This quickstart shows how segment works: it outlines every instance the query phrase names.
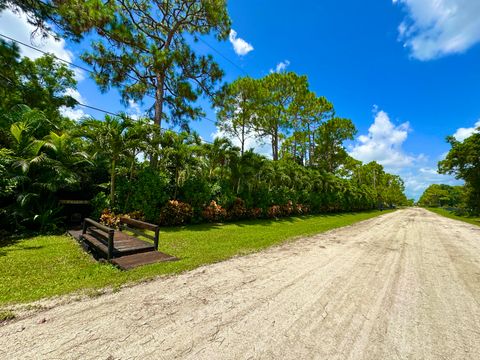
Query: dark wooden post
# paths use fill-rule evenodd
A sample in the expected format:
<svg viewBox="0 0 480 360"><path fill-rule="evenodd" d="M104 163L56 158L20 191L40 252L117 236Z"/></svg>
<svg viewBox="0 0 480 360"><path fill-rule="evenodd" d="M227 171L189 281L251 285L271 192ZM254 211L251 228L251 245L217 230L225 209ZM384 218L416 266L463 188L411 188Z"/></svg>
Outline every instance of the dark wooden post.
<svg viewBox="0 0 480 360"><path fill-rule="evenodd" d="M87 228L87 222L84 218L83 225L83 227L82 234L86 234Z"/></svg>
<svg viewBox="0 0 480 360"><path fill-rule="evenodd" d="M160 230L158 226L155 229L154 246L156 250L158 250L159 242L159 234Z"/></svg>
<svg viewBox="0 0 480 360"><path fill-rule="evenodd" d="M112 228L110 231L109 229L108 247L108 260L110 260L113 258L114 240L114 231Z"/></svg>

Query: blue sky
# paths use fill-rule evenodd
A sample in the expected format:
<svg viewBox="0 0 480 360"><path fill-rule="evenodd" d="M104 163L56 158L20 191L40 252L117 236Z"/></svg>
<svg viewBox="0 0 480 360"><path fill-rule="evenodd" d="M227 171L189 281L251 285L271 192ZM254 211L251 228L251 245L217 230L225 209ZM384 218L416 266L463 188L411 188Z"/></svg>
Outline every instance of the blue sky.
<svg viewBox="0 0 480 360"><path fill-rule="evenodd" d="M236 36L231 36L230 40L220 43L211 38L204 39L237 66L235 66L202 43L194 45L200 53L212 53L226 73L224 81L231 81L246 73L256 78L281 69L308 75L311 89L333 102L338 115L352 119L358 129L357 139L347 145L351 155L364 161L378 160L388 171L401 175L406 182L408 195L417 198L428 184L441 182L453 184L457 183L453 178L436 174L436 164L450 148L444 138L455 133L460 140L472 133L480 118L480 45L480 2L476 0L392 0L360 2L356 0L297 1L275 0L230 0L228 6ZM113 111L125 110L116 91L101 95L96 86L86 73L79 73L78 98L90 105ZM0 32L29 43L29 27L22 18L7 12L0 16ZM81 65L79 58L83 48L70 43L36 39L34 45ZM217 133L214 123L204 120L191 125L208 141ZM140 104L132 104L125 109L132 114L140 113L147 107ZM97 112L78 108L71 115L80 116L83 112L100 118ZM215 119L215 115L206 100L202 100L208 118ZM268 154L268 147L251 141L257 151ZM26 56L37 56L32 50L23 49Z"/></svg>

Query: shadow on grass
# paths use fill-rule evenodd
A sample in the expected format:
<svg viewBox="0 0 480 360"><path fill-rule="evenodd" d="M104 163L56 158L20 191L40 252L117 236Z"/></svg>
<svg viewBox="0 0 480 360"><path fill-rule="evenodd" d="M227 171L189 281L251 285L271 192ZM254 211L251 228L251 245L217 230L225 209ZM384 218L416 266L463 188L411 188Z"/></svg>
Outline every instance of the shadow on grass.
<svg viewBox="0 0 480 360"><path fill-rule="evenodd" d="M160 231L166 233L175 233L183 231L206 232L213 230L218 230L231 225L242 228L252 226L270 226L273 224L277 224L294 223L298 221L302 221L314 218L331 218L336 217L340 218L348 215L363 214L371 213L376 211L367 211L363 212L357 212L345 213L345 212L321 214L298 216L270 219L259 219L245 220L221 223L214 223L192 224L176 227L160 227Z"/></svg>
<svg viewBox="0 0 480 360"><path fill-rule="evenodd" d="M35 246L21 245L6 249L7 247L11 246L16 245L19 243L20 239L18 238L16 239L6 239L0 240L0 256L5 256L10 252L29 250L38 250L44 248L44 246Z"/></svg>

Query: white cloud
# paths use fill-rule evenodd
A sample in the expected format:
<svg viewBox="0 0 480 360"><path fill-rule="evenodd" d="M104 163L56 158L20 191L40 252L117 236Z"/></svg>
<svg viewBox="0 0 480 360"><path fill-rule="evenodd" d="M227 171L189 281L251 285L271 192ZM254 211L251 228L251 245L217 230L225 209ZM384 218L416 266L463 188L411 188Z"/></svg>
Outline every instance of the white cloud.
<svg viewBox="0 0 480 360"><path fill-rule="evenodd" d="M63 106L59 108L60 114L73 120L77 121L83 118L88 117L90 116L81 109L77 107L75 108L71 108L64 106ZM87 104L87 101L82 96L79 92L79 91L75 89L70 88L65 91L65 95L69 95L80 103L85 104Z"/></svg>
<svg viewBox="0 0 480 360"><path fill-rule="evenodd" d="M65 107L66 106L63 106L59 108L60 114L65 117L69 118L73 120L78 121L86 117L90 117L90 115L86 114L82 109Z"/></svg>
<svg viewBox="0 0 480 360"><path fill-rule="evenodd" d="M408 121L397 126L392 123L387 113L383 111L376 111L374 108L376 114L374 122L370 127L367 135L362 135L357 138L357 143L351 150L350 154L355 158L365 162L376 161L388 168L400 168L412 165L416 158L403 152L402 145L406 141L410 128Z"/></svg>
<svg viewBox="0 0 480 360"><path fill-rule="evenodd" d="M270 73L275 73L273 72L280 73L286 71L286 68L290 65L290 61L289 60L285 60L280 62L276 65L276 66L275 70L271 69L270 68Z"/></svg>
<svg viewBox="0 0 480 360"><path fill-rule="evenodd" d="M51 36L44 38L39 35L34 35L35 27L27 22L27 17L24 12L15 13L8 9L7 9L0 13L0 32L5 35L22 42L31 45L44 51L52 54L61 59L71 62L73 61L74 57L71 51L66 48L66 43L64 39L56 40ZM44 55L43 53L19 44L21 55L32 59L36 59ZM77 68L73 68L77 81L81 81L86 77L83 71Z"/></svg>
<svg viewBox="0 0 480 360"><path fill-rule="evenodd" d="M476 0L393 0L393 4L401 4L406 11L407 15L403 22L398 26L399 36L405 47L409 48L414 58L425 61L456 53L462 53L480 41L480 1Z"/></svg>
<svg viewBox="0 0 480 360"><path fill-rule="evenodd" d="M144 115L142 111L141 110L140 105L136 102L134 100L130 99L129 101L128 99L128 104L127 113L132 119L137 120L143 116Z"/></svg>
<svg viewBox="0 0 480 360"><path fill-rule="evenodd" d="M77 89L69 88L65 91L65 93L63 94L70 96L76 100L77 102L85 104L87 103L86 99L81 95Z"/></svg>
<svg viewBox="0 0 480 360"><path fill-rule="evenodd" d="M426 188L433 183L441 183L455 185L462 183L452 177L437 173L435 161L432 163L426 155L422 154L415 155L408 153L402 148L411 130L410 124L407 121L396 126L391 120L389 116L385 111L380 111L375 105L374 110L375 118L373 123L370 127L367 134L361 135L356 139L356 143L350 148L350 155L355 158L367 163L371 161L376 161L384 166L387 172L401 176L405 183L407 197L418 199Z"/></svg>
<svg viewBox="0 0 480 360"><path fill-rule="evenodd" d="M237 37L237 33L235 30L231 29L229 36L229 40L233 46L235 53L240 56L243 56L254 50L253 46L240 37Z"/></svg>
<svg viewBox="0 0 480 360"><path fill-rule="evenodd" d="M467 138L471 136L474 132L478 132L478 128L480 128L480 120L478 120L474 125L473 127L467 128L461 128L457 129L457 130L453 136L459 141L462 142Z"/></svg>
<svg viewBox="0 0 480 360"><path fill-rule="evenodd" d="M422 195L426 188L432 184L444 184L453 186L458 185L462 185L463 182L454 178L454 176L439 174L435 168L431 167L424 167L417 169L406 169L400 172L399 174L405 182L406 192L408 197L412 197L418 199Z"/></svg>

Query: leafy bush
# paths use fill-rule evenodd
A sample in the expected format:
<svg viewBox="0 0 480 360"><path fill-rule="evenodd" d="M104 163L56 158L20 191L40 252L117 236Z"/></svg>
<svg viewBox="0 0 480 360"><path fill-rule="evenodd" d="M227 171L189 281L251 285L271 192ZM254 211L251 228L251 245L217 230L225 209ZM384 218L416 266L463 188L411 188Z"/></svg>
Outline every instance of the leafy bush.
<svg viewBox="0 0 480 360"><path fill-rule="evenodd" d="M109 210L110 204L109 198L104 192L100 192L95 195L95 197L89 202L92 206L93 210L91 216L91 217L95 219L99 219L108 208Z"/></svg>
<svg viewBox="0 0 480 360"><path fill-rule="evenodd" d="M245 218L247 215L247 209L245 203L245 201L240 198L236 198L233 204L228 211L228 218L232 220Z"/></svg>
<svg viewBox="0 0 480 360"><path fill-rule="evenodd" d="M146 220L145 217L144 213L141 211L133 211L126 214L121 215L124 217L125 217L136 220L144 221Z"/></svg>
<svg viewBox="0 0 480 360"><path fill-rule="evenodd" d="M271 205L267 210L267 217L272 218L277 218L281 216L282 215L282 211L281 206L277 205Z"/></svg>
<svg viewBox="0 0 480 360"><path fill-rule="evenodd" d="M216 203L216 201L212 200L209 205L205 208L203 209L202 214L203 219L210 222L219 222L225 220L227 213L225 209L221 206Z"/></svg>
<svg viewBox="0 0 480 360"><path fill-rule="evenodd" d="M295 209L294 208L292 201L288 201L287 204L282 205L281 208L281 215L284 216L291 216L294 212Z"/></svg>
<svg viewBox="0 0 480 360"><path fill-rule="evenodd" d="M156 222L159 217L161 205L165 203L168 199L168 179L166 175L150 168L144 168L131 181L124 178L119 180L117 186L117 207L123 212L141 211L144 215L145 220L151 222Z"/></svg>
<svg viewBox="0 0 480 360"><path fill-rule="evenodd" d="M99 222L102 224L111 228L118 229L120 224L120 216L112 212L108 209L105 209L101 214Z"/></svg>
<svg viewBox="0 0 480 360"><path fill-rule="evenodd" d="M263 209L261 208L252 208L247 211L247 216L252 219L257 219L262 217L263 213Z"/></svg>
<svg viewBox="0 0 480 360"><path fill-rule="evenodd" d="M195 209L199 211L204 208L207 203L212 199L212 185L210 185L206 178L198 176L193 175L184 182L181 192L181 199L188 199L188 203ZM200 213L195 215L201 215Z"/></svg>
<svg viewBox="0 0 480 360"><path fill-rule="evenodd" d="M186 224L190 222L193 216L193 210L192 206L186 203L176 200L169 200L163 208L161 209L160 213L159 224L169 226Z"/></svg>
<svg viewBox="0 0 480 360"><path fill-rule="evenodd" d="M294 210L295 214L300 215L305 215L310 213L310 209L308 205L300 204L296 204L294 208Z"/></svg>

